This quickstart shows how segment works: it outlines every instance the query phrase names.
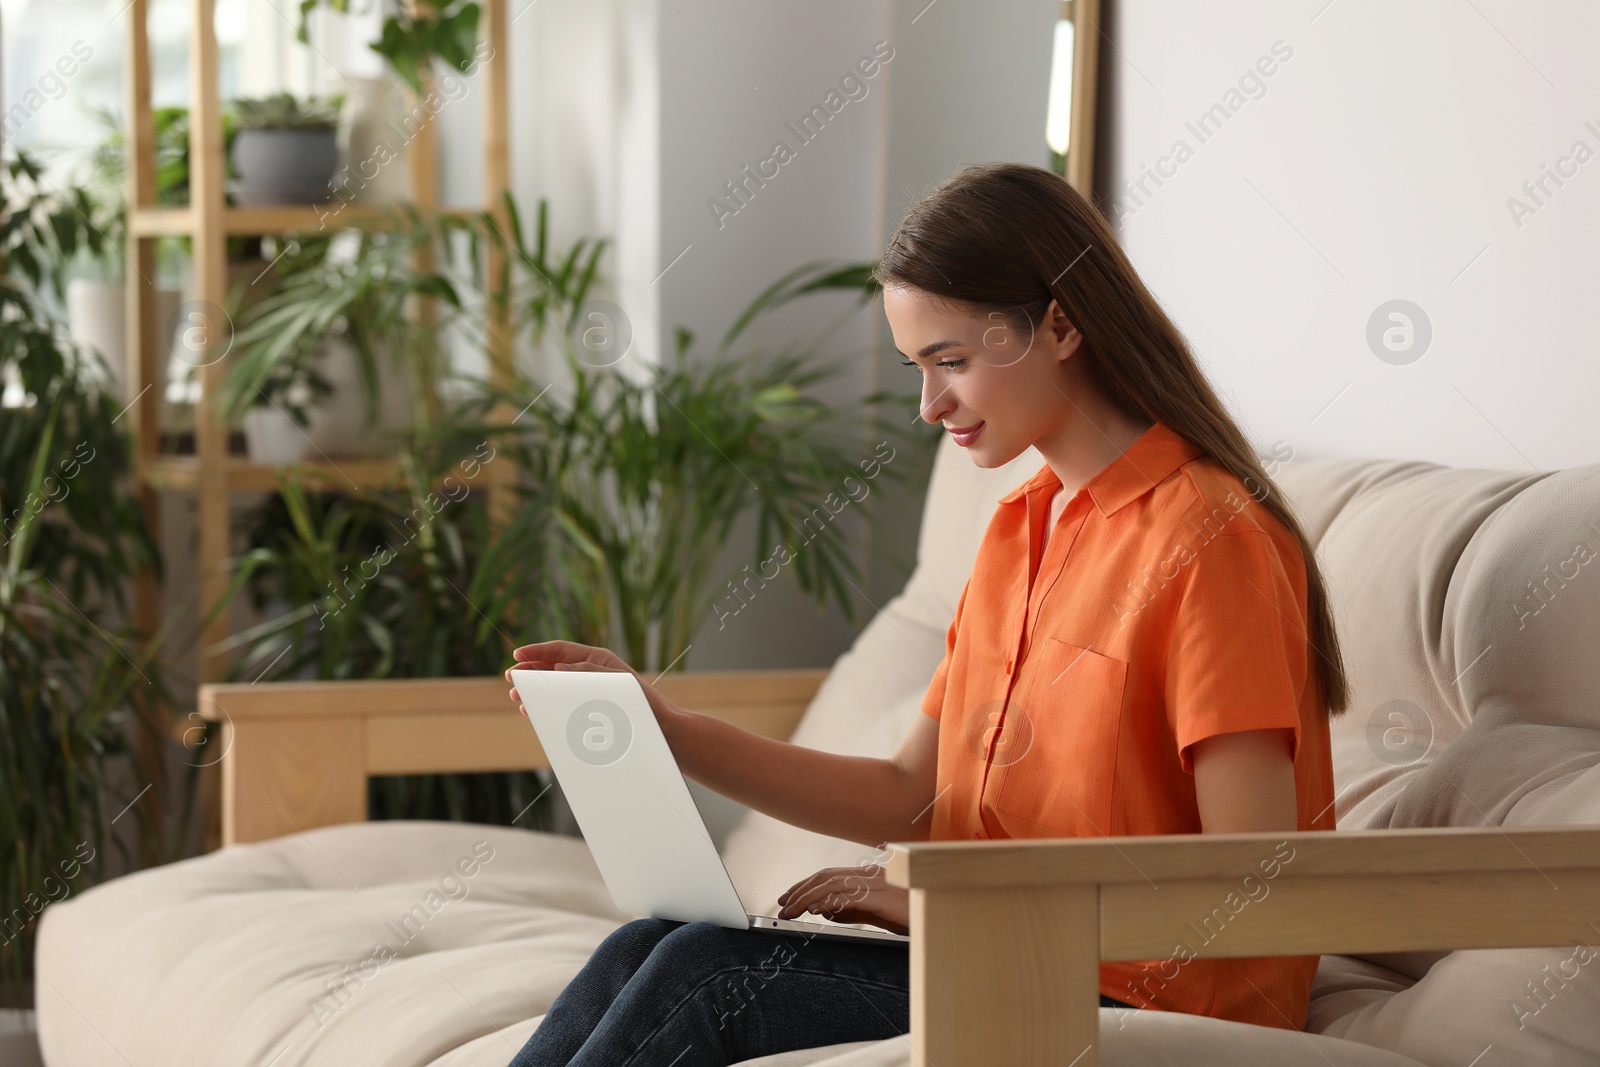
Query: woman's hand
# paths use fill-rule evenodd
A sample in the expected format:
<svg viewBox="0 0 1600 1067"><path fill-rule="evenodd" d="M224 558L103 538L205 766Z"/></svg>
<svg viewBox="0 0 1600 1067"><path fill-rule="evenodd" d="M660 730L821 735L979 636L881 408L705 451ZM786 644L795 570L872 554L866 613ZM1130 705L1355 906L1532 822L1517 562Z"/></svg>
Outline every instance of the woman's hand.
<svg viewBox="0 0 1600 1067"><path fill-rule="evenodd" d="M842 923L867 923L884 927L894 933L905 934L909 932L909 892L906 888L889 885L881 865L871 864L866 866L825 868L795 884L778 897L779 918L792 919L805 912L812 912Z"/></svg>
<svg viewBox="0 0 1600 1067"><path fill-rule="evenodd" d="M634 674L665 733L672 724L673 717L684 714L682 710L669 701L618 656L608 649L562 640L554 640L517 647L513 653L516 663L505 672L506 681L511 682L510 671L516 669L602 671L620 671ZM514 685L508 694L523 715L528 714Z"/></svg>

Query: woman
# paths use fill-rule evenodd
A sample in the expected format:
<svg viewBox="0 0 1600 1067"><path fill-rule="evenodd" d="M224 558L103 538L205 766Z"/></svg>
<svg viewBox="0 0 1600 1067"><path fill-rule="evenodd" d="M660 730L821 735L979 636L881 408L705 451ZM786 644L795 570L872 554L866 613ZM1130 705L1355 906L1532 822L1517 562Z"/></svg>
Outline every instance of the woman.
<svg viewBox="0 0 1600 1067"><path fill-rule="evenodd" d="M1000 467L1033 445L1046 464L1001 500L987 530L917 721L891 759L839 756L772 740L673 705L640 679L682 770L716 791L799 827L869 845L905 840L1333 829L1328 715L1344 710L1347 689L1334 628L1311 546L1174 327L1133 270L1103 218L1057 174L1033 166L999 163L965 167L917 204L898 228L876 273L896 346L921 376L921 417L946 427L979 467ZM605 940L559 998L512 1066L720 1065L800 1047L888 1037L908 1031L908 956L902 947L806 940L653 919L627 923ZM1193 1012L1272 1026L1302 1028L1316 957L1196 959L1192 943L1165 960L1102 963L1101 1005ZM909 895L871 865L820 870L780 896L781 916L819 915L907 932ZM1196 942L1224 937L1229 923L1293 854L1264 846L1262 861L1210 916L1196 916ZM520 668L630 669L610 651L553 640L516 649Z"/></svg>

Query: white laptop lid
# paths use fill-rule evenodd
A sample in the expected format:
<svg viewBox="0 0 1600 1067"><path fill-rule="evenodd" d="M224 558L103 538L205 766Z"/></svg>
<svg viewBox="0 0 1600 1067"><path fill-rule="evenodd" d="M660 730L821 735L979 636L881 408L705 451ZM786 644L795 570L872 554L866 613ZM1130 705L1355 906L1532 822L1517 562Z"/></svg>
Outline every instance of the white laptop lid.
<svg viewBox="0 0 1600 1067"><path fill-rule="evenodd" d="M707 920L728 928L748 929L749 919L637 679L629 672L529 670L511 670L512 681L618 910L631 914L685 921Z"/></svg>

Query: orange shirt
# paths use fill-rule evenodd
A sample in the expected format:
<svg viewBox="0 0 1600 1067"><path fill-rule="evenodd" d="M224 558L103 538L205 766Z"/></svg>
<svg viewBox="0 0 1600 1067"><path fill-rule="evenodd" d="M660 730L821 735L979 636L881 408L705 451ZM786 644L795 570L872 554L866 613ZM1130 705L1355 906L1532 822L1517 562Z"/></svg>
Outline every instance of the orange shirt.
<svg viewBox="0 0 1600 1067"><path fill-rule="evenodd" d="M923 700L923 712L941 721L932 839L1005 838L1200 833L1190 745L1211 735L1258 728L1291 728L1300 830L1335 828L1329 727L1309 671L1305 567L1297 542L1225 468L1158 422L1069 500L1041 552L1050 499L1062 484L1048 464L998 502L947 635L947 651ZM1288 1028L1303 1029L1317 956L1193 959L1198 946L1226 933L1225 923L1269 889L1266 882L1293 855L1264 853L1262 868L1209 917L1197 917L1195 939L1165 960L1103 962L1099 991L1129 1004Z"/></svg>

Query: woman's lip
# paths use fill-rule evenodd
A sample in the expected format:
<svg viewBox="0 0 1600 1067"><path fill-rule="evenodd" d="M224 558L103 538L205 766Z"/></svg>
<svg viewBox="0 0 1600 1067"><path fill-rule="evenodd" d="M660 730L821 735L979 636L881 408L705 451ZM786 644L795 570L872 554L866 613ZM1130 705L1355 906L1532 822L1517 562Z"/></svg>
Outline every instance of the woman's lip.
<svg viewBox="0 0 1600 1067"><path fill-rule="evenodd" d="M974 443L984 424L981 422L968 430L950 430L951 436L960 447L968 447Z"/></svg>
<svg viewBox="0 0 1600 1067"><path fill-rule="evenodd" d="M946 427L950 433L963 436L968 435L984 424L982 422L966 427Z"/></svg>

